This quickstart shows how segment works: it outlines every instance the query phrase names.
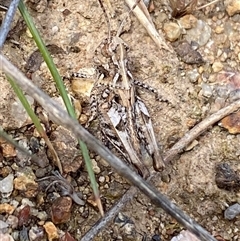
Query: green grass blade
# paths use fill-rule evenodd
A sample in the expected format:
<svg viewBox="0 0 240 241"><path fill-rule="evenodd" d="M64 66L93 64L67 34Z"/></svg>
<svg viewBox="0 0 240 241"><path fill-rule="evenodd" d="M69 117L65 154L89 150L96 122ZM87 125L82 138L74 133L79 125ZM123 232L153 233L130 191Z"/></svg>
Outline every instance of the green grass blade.
<svg viewBox="0 0 240 241"><path fill-rule="evenodd" d="M19 10L21 13L39 49L56 83L58 89L62 97L68 112L71 117L76 118L75 112L73 107L68 97L64 84L60 75L54 63L52 58L49 53L40 35L33 22L31 17L28 12L22 0L20 0L19 5ZM95 176L92 167L87 147L81 140L79 140L79 144L85 161L90 180L96 200L99 205L100 202L99 193L97 184ZM103 214L102 207L98 205L99 207L100 213Z"/></svg>
<svg viewBox="0 0 240 241"><path fill-rule="evenodd" d="M13 89L16 94L24 107L28 114L32 120L35 126L40 133L43 131L44 131L38 118L33 111L28 101L22 91L17 85L13 79L11 77L7 76L7 78Z"/></svg>
<svg viewBox="0 0 240 241"><path fill-rule="evenodd" d="M60 173L64 172L63 171L61 163L58 157L56 152L53 147L40 122L37 116L36 116L29 103L22 91L11 77L7 76L7 78L13 89L16 94L27 112L29 116L33 122L36 128L40 135L44 138L45 142L49 148L53 156L53 158L55 162L59 169Z"/></svg>
<svg viewBox="0 0 240 241"><path fill-rule="evenodd" d="M4 131L3 130L1 126L0 127L0 137L4 138L6 141L15 147L20 151L30 157L31 157L31 153L23 147L21 146L14 140Z"/></svg>
<svg viewBox="0 0 240 241"><path fill-rule="evenodd" d="M41 37L33 22L31 17L28 12L22 0L20 0L19 5L19 10L21 13L33 37L36 44L44 59L56 83L58 89L62 97L68 112L71 117L75 117L75 113L67 94L66 90L61 77L54 63L52 58Z"/></svg>
<svg viewBox="0 0 240 241"><path fill-rule="evenodd" d="M91 184L95 198L97 205L102 216L104 215L104 213L102 205L100 198L100 193L98 188L98 184L97 184L93 170L91 161L89 155L87 147L85 143L81 141L79 142L81 150L83 151L83 155L86 165L86 166L88 173Z"/></svg>

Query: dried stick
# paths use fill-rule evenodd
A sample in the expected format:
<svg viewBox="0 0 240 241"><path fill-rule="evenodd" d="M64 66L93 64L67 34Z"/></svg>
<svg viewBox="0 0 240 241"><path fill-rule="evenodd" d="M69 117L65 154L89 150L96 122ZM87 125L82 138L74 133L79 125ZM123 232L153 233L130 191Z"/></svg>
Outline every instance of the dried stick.
<svg viewBox="0 0 240 241"><path fill-rule="evenodd" d="M0 53L0 61L2 69L5 73L13 78L19 86L31 96L47 110L51 114L51 118L54 122L59 124L63 126L75 134L76 138L80 139L87 144L89 148L93 151L97 153L107 161L118 173L129 181L134 185L140 189L151 201L151 202L160 207L201 240L204 241L218 241L213 237L202 227L193 220L154 187L149 184L148 182L138 175L128 167L128 165L115 156L98 140L86 130L74 119L69 116L68 113L59 107L58 104L43 92L28 79L24 75L21 71L20 71L12 64L2 55Z"/></svg>
<svg viewBox="0 0 240 241"><path fill-rule="evenodd" d="M219 1L220 0L215 0L211 2L197 8L196 10L200 10L207 7L208 6L213 4Z"/></svg>
<svg viewBox="0 0 240 241"><path fill-rule="evenodd" d="M12 21L18 6L20 0L12 0L12 1L9 7L4 20L1 27L0 32L0 48L1 50L6 39L11 26Z"/></svg>
<svg viewBox="0 0 240 241"><path fill-rule="evenodd" d="M115 218L115 217L126 204L131 201L138 190L135 186L131 186L124 194L111 208L111 209L106 212L104 216L95 223L88 232L84 234L84 236L78 241L91 241L102 229L106 228L107 224Z"/></svg>
<svg viewBox="0 0 240 241"><path fill-rule="evenodd" d="M182 153L183 152L185 147L187 146L201 134L206 131L209 127L219 121L226 116L234 112L240 108L240 100L238 100L223 108L218 111L205 119L190 130L166 153L164 159L165 162L168 163L178 154Z"/></svg>
<svg viewBox="0 0 240 241"><path fill-rule="evenodd" d="M129 7L133 12L140 22L144 27L147 31L148 33L159 48L162 49L162 48L170 52L174 52L172 48L167 45L162 34L158 32L155 28L153 24L149 19L150 17L148 13L147 17L144 13L148 12L148 11L144 3L141 3L142 1L140 3L141 9L138 5L136 6L135 7L136 0L125 0Z"/></svg>
<svg viewBox="0 0 240 241"><path fill-rule="evenodd" d="M8 7L6 7L0 4L0 11L2 11L6 12L8 9Z"/></svg>
<svg viewBox="0 0 240 241"><path fill-rule="evenodd" d="M183 136L165 155L164 160L166 164L170 163L172 159L182 152L187 146L201 134L206 131L209 127L219 121L226 116L232 113L240 108L240 100L234 102L228 106L223 108L217 112L208 117L194 127ZM133 199L134 196L138 191L136 187L132 186L108 212L106 212L104 217L97 221L94 225L81 239L81 241L89 241L93 239L93 237L97 235L102 229L106 227L106 226L127 203L128 202ZM160 176L160 173L155 172L149 177L148 181L150 181L153 177Z"/></svg>

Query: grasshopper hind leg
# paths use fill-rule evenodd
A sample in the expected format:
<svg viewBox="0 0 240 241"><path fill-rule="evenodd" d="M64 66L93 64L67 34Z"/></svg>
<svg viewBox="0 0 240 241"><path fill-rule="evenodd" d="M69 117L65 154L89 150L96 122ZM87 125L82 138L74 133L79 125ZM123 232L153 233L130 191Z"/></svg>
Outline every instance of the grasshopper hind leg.
<svg viewBox="0 0 240 241"><path fill-rule="evenodd" d="M135 80L134 79L134 84L138 87L146 90L152 92L155 96L156 100L162 101L165 102L169 102L169 101L159 94L159 93L156 89L149 85L141 81Z"/></svg>

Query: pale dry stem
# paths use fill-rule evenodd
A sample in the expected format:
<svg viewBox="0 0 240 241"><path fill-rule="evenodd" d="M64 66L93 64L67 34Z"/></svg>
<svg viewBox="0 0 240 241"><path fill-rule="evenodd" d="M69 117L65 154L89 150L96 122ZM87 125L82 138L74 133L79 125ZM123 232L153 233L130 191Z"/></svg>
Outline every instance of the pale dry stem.
<svg viewBox="0 0 240 241"><path fill-rule="evenodd" d="M139 7L138 5L135 7L136 0L125 0L129 7L133 12L140 22L144 27L147 31L150 36L159 48L160 49L164 49L172 53L173 53L173 49L169 46L167 45L163 36L162 33L157 31L151 19L147 9L145 5L141 0L139 4L141 6Z"/></svg>

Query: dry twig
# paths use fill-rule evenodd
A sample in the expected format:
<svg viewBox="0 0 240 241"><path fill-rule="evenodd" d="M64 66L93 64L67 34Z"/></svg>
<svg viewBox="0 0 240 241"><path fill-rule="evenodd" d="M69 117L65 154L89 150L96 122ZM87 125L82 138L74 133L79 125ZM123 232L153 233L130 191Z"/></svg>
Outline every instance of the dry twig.
<svg viewBox="0 0 240 241"><path fill-rule="evenodd" d="M173 49L169 46L166 43L162 34L157 31L150 17L147 9L144 3L141 3L143 1L141 0L140 3L141 8L137 5L138 6L135 6L136 0L125 0L125 1L136 16L140 22L142 24L149 34L159 48L162 49L162 48L170 52L173 52Z"/></svg>
<svg viewBox="0 0 240 241"><path fill-rule="evenodd" d="M238 100L225 107L221 109L217 112L208 117L194 127L189 131L165 154L164 160L166 163L170 163L173 158L178 154L182 153L183 152L185 147L187 146L201 134L204 132L211 126L222 119L226 116L234 112L240 108L240 100Z"/></svg>
<svg viewBox="0 0 240 241"><path fill-rule="evenodd" d="M3 23L2 24L0 31L0 49L2 48L4 43L6 39L11 26L12 21L15 14L20 0L12 0L12 1L9 7L7 12Z"/></svg>

